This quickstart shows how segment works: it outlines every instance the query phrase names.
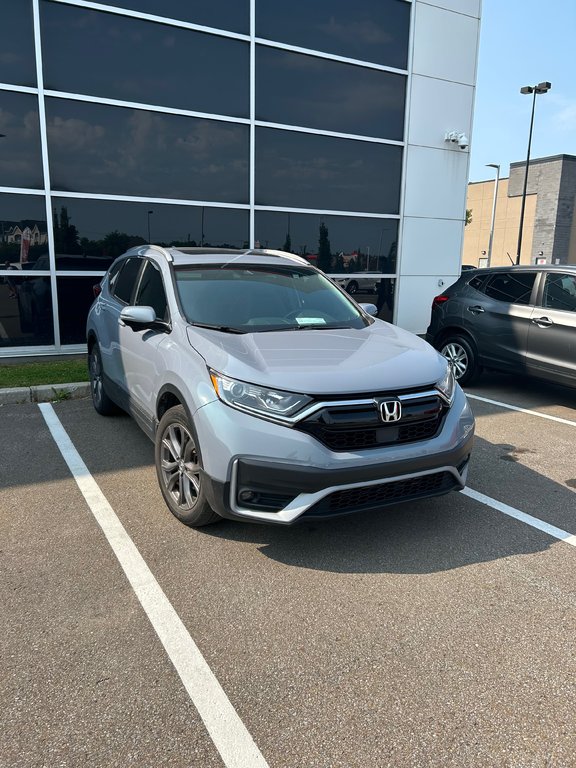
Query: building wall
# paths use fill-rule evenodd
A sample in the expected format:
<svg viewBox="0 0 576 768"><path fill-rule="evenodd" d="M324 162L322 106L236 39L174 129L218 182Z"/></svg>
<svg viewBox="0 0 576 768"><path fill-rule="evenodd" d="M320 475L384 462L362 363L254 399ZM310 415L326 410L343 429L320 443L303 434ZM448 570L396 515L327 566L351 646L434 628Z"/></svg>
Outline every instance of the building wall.
<svg viewBox="0 0 576 768"><path fill-rule="evenodd" d="M481 4L479 0L438 0L434 2L417 2L415 9L412 64L409 106L410 112L406 154L406 168L397 308L397 324L419 333L424 332L429 322L431 301L443 286L454 282L459 274L465 215L466 184L468 176L469 152L445 141L445 133L452 131L464 132L471 137Z"/></svg>
<svg viewBox="0 0 576 768"><path fill-rule="evenodd" d="M483 265L488 255L495 179L491 181L469 183L466 208L471 210L472 221L465 228L462 256L462 263L477 266ZM509 179L501 177L498 188L491 261L491 266L500 266L509 265L516 258L521 202L521 198L508 196ZM522 263L530 263L528 259L531 252L537 198L536 194L528 194L526 201L523 235L523 256Z"/></svg>
<svg viewBox="0 0 576 768"><path fill-rule="evenodd" d="M118 0L104 4L82 0L2 0L3 21L19 35L4 36L0 73L0 356L82 350L85 317L93 296L92 288L114 258L131 246L146 243L283 248L301 254L332 275L371 271L379 274L383 290L356 298L379 303L380 317L423 333L437 287L458 275L469 152L443 141L447 130L470 132L481 0L363 0L336 5L329 0L294 0L288 5L261 0L213 0L188 4L177 0ZM46 233L25 252L5 239L4 223Z"/></svg>
<svg viewBox="0 0 576 768"><path fill-rule="evenodd" d="M576 240L574 225L576 214L576 157L568 155L531 159L529 169L523 233L521 264L533 264L537 258L545 258L548 263L574 263L576 259ZM525 168L525 163L513 163L510 167L510 178L500 180L495 221L492 265L509 264L508 254L515 259L516 255ZM472 223L467 226L465 232L462 262L477 265L488 249L494 181L474 182L468 185L467 208L472 210Z"/></svg>

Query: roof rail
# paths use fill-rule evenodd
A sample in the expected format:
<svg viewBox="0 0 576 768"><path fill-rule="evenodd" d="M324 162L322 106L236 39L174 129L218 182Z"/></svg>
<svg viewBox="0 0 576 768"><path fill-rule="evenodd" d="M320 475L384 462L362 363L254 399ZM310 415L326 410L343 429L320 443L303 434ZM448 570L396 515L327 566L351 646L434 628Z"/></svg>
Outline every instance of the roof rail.
<svg viewBox="0 0 576 768"><path fill-rule="evenodd" d="M245 252L245 255L262 255L273 256L296 259L304 263L309 264L309 262L303 257L297 254L281 250L275 249L271 249L253 248L255 249L250 249Z"/></svg>

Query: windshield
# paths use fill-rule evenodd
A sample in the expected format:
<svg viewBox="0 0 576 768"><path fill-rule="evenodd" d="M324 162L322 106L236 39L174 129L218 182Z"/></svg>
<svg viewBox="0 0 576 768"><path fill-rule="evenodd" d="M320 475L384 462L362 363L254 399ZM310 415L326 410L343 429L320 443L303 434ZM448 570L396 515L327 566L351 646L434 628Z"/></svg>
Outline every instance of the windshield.
<svg viewBox="0 0 576 768"><path fill-rule="evenodd" d="M333 285L324 275L306 267L292 266L257 266L232 264L228 265L193 266L179 267L175 270L177 290L185 317L192 324L217 328L225 331L250 333L257 332L312 329L361 328L369 323L354 304Z"/></svg>

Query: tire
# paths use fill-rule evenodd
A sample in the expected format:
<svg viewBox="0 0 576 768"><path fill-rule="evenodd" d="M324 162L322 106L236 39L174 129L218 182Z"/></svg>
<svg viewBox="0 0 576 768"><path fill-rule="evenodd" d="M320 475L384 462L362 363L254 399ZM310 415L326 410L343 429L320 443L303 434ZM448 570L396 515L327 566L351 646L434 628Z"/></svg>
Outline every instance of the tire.
<svg viewBox="0 0 576 768"><path fill-rule="evenodd" d="M119 409L106 393L104 385L102 359L98 343L94 342L90 349L88 357L88 363L91 395L93 404L96 411L100 414L106 416L112 415L118 413Z"/></svg>
<svg viewBox="0 0 576 768"><path fill-rule="evenodd" d="M160 420L156 434L155 445L155 461L158 480L163 497L172 514L183 523L192 527L199 527L219 521L221 517L212 510L207 501L202 476L202 461L193 429L183 406L179 405L167 410Z"/></svg>
<svg viewBox="0 0 576 768"><path fill-rule="evenodd" d="M358 284L356 281L352 280L348 285L346 289L349 294L352 295L356 294L358 291Z"/></svg>
<svg viewBox="0 0 576 768"><path fill-rule="evenodd" d="M455 335L444 338L439 346L440 353L447 359L453 370L456 381L462 386L470 384L477 378L482 370L478 364L477 353L473 345L469 340L462 336Z"/></svg>

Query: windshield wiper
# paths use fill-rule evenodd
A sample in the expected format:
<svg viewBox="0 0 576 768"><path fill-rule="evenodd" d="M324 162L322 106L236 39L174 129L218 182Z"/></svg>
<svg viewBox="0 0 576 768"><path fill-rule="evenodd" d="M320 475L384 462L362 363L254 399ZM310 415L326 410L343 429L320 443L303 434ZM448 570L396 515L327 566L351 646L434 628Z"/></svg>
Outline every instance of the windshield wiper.
<svg viewBox="0 0 576 768"><path fill-rule="evenodd" d="M190 323L195 327L203 328L208 329L215 330L227 333L240 334L245 334L246 331L233 327L229 326L195 322Z"/></svg>
<svg viewBox="0 0 576 768"><path fill-rule="evenodd" d="M352 327L347 325L343 326L324 325L313 323L301 324L294 326L282 326L263 329L258 332L281 332L290 331L313 330L336 330L349 329Z"/></svg>

